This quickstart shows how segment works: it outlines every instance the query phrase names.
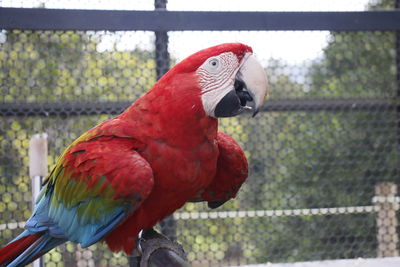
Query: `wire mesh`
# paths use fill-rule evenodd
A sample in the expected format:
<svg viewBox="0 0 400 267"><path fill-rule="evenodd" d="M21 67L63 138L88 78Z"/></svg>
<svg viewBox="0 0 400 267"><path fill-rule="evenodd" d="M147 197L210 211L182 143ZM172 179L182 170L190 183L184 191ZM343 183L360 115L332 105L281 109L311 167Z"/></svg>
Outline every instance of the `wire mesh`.
<svg viewBox="0 0 400 267"><path fill-rule="evenodd" d="M251 175L236 199L228 202L213 213L203 203L189 203L176 214L171 225L178 241L183 245L193 266L217 266L346 258L375 257L379 255L378 206L373 200L378 185L384 183L399 185L399 161L400 117L399 113L398 68L396 64L396 32L261 32L174 32L157 38L154 32L54 31L2 30L0 36L0 122L0 244L5 244L20 232L22 224L31 214L30 180L27 173L29 137L38 132L47 132L49 136L49 165L53 166L57 157L68 144L88 129L120 112L125 106L151 88L159 73L191 53L208 46L226 41L241 41L252 45L257 55L267 70L270 82L270 100L266 111L262 112L253 120L245 116L220 120L220 130L231 134L243 147L249 160ZM101 243L83 250L73 243L67 243L45 255L46 266L126 266L129 260L123 253L113 254ZM318 111L303 107L303 100L315 100L319 107ZM156 46L169 39L168 52L156 53ZM398 255L397 227L397 231L389 236L395 245L392 255ZM373 1L369 9L381 5L388 9L389 1ZM283 105L279 111L267 110L270 102ZM352 100L373 103L357 108ZM350 100L344 105L337 104L343 100ZM384 105L373 105L379 100Z"/></svg>

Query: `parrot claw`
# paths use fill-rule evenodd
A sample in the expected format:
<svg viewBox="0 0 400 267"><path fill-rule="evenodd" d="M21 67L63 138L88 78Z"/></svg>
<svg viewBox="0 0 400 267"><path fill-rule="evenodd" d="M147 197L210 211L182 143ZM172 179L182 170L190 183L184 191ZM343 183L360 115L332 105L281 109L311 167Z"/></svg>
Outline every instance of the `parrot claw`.
<svg viewBox="0 0 400 267"><path fill-rule="evenodd" d="M142 231L138 235L138 243L133 256L137 258L135 266L145 267L152 266L163 266L160 263L166 264L167 266L188 267L189 265L187 262L186 255L181 245L171 241L163 235L157 232L152 228ZM141 254L137 256L136 254Z"/></svg>
<svg viewBox="0 0 400 267"><path fill-rule="evenodd" d="M253 108L249 106L244 106L243 109L245 110L249 110L250 112Z"/></svg>
<svg viewBox="0 0 400 267"><path fill-rule="evenodd" d="M137 247L135 251L134 250L134 254L135 254L137 255L133 255L138 257L142 255L143 255L143 249L141 245L141 244L143 241L143 230L141 230L138 235Z"/></svg>

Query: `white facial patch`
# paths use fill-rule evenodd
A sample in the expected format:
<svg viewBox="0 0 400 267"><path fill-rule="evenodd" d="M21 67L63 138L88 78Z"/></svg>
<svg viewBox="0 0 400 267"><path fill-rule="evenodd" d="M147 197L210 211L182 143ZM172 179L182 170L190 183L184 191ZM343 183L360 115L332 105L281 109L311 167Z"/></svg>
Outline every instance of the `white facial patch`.
<svg viewBox="0 0 400 267"><path fill-rule="evenodd" d="M201 96L204 110L208 116L214 117L214 111L216 106L225 95L234 88L235 77L240 64L235 54L231 52L227 52L208 59L200 66L196 72L199 78L199 83L201 88L202 94Z"/></svg>

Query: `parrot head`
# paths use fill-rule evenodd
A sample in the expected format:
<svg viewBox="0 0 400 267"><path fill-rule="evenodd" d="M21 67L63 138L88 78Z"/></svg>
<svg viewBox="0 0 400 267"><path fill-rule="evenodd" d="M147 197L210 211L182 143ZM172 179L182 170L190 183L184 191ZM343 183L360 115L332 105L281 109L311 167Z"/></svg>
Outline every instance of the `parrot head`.
<svg viewBox="0 0 400 267"><path fill-rule="evenodd" d="M200 89L201 100L206 115L214 118L235 116L246 110L251 110L254 116L258 113L268 92L268 85L266 73L260 63L256 60L251 47L240 43L226 43L202 50L190 56L174 67L175 71L192 72L197 77L198 85Z"/></svg>

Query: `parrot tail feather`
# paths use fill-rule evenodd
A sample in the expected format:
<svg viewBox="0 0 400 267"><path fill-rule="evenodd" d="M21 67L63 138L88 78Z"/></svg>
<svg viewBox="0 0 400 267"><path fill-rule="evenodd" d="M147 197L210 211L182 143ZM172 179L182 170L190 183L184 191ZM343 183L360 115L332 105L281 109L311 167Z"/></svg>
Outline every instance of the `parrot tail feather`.
<svg viewBox="0 0 400 267"><path fill-rule="evenodd" d="M21 237L14 240L8 244L4 247L0 249L0 266L14 267L15 266L23 266L28 264L41 256L53 248L67 241L65 239L55 238L50 236L48 233L43 232L31 234L27 234L27 230L20 235Z"/></svg>
<svg viewBox="0 0 400 267"><path fill-rule="evenodd" d="M9 263L19 255L26 249L42 235L41 233L35 233L37 234L27 235L22 237L11 242L2 248L0 250L0 266L5 266L5 264Z"/></svg>

